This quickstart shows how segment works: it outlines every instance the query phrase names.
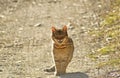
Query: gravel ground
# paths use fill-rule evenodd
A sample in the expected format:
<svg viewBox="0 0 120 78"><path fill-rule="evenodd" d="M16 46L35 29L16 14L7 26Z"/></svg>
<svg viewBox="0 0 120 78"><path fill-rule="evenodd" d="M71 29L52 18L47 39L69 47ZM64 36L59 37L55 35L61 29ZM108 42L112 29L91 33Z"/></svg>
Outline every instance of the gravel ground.
<svg viewBox="0 0 120 78"><path fill-rule="evenodd" d="M51 44L52 46L51 37L51 26L55 26L59 28L60 28L65 25L69 26L68 27L68 30L69 36L73 39L75 47L74 56L71 63L69 65L67 69L68 74L65 75L60 77L61 78L97 78L97 77L102 75L105 71L100 70L96 69L95 64L92 60L88 58L87 54L89 54L93 46L90 45L89 41L91 38L88 33L88 29L89 30L98 26L97 19L98 19L94 11L95 11L99 10L95 8L99 3L100 2L95 3L90 0L0 0L0 78L55 78L52 73L46 73L42 70L44 69L51 66L53 64L52 60L51 51ZM102 78L104 77L99 77Z"/></svg>

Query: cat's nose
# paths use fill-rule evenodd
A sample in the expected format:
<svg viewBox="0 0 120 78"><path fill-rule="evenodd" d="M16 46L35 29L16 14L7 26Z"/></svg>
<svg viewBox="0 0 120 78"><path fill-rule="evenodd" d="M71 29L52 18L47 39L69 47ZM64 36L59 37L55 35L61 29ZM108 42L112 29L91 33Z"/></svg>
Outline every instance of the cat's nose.
<svg viewBox="0 0 120 78"><path fill-rule="evenodd" d="M62 40L58 40L59 43L62 43L64 41Z"/></svg>

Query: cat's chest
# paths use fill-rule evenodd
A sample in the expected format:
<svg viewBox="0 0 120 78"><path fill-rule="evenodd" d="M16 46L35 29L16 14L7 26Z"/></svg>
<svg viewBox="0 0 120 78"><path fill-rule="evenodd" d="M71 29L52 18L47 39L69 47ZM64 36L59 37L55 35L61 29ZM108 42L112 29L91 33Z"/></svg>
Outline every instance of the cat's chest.
<svg viewBox="0 0 120 78"><path fill-rule="evenodd" d="M63 48L65 49L53 49L53 52L55 59L67 59L69 56L69 52L68 48Z"/></svg>
<svg viewBox="0 0 120 78"><path fill-rule="evenodd" d="M55 45L54 43L54 46L53 51L54 55L59 56L67 56L69 53L69 46L67 44L61 45Z"/></svg>

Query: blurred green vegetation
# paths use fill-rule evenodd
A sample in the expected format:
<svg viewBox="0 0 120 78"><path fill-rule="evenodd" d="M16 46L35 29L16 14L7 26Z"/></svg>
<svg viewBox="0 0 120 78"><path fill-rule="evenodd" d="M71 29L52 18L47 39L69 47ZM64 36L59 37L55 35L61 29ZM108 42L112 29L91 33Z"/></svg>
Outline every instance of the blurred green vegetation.
<svg viewBox="0 0 120 78"><path fill-rule="evenodd" d="M89 54L89 57L94 59L95 61L101 58L106 57L107 59L108 60L101 61L96 65L99 67L103 67L107 65L108 67L108 65L111 66L119 66L120 68L120 0L115 0L111 2L110 11L108 11L104 16L103 14L100 18L103 20L100 23L100 27L96 30L94 30L90 31L90 34L94 36L94 40L92 41L96 42L98 41L100 45L101 46L97 48L93 53Z"/></svg>

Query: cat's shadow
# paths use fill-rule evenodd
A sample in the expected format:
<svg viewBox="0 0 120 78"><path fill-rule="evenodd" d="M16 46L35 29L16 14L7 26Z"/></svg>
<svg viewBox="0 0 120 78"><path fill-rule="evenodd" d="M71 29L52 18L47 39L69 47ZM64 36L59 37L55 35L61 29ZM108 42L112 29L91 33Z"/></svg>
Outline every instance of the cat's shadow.
<svg viewBox="0 0 120 78"><path fill-rule="evenodd" d="M87 74L80 72L75 72L71 73L67 73L63 75L60 75L59 78L89 78Z"/></svg>

